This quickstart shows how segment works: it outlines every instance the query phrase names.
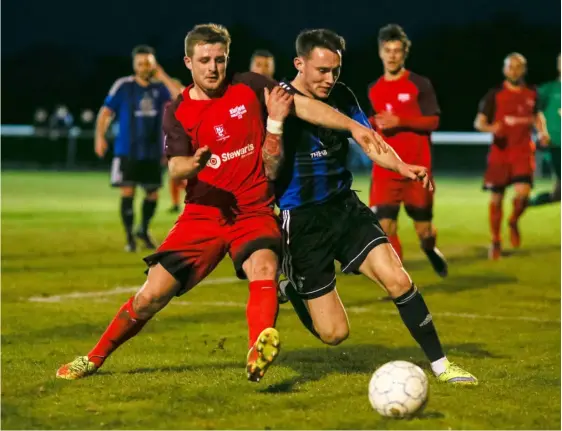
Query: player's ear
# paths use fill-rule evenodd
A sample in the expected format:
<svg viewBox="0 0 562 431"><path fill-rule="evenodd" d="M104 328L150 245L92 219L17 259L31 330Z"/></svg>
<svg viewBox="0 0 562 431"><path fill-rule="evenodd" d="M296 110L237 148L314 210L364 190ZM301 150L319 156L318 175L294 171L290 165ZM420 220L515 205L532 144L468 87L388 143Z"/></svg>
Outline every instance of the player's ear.
<svg viewBox="0 0 562 431"><path fill-rule="evenodd" d="M300 74L301 73L303 72L304 64L302 57L295 57L294 60L294 65Z"/></svg>
<svg viewBox="0 0 562 431"><path fill-rule="evenodd" d="M189 70L192 70L192 61L190 57L185 56L184 59L184 63Z"/></svg>

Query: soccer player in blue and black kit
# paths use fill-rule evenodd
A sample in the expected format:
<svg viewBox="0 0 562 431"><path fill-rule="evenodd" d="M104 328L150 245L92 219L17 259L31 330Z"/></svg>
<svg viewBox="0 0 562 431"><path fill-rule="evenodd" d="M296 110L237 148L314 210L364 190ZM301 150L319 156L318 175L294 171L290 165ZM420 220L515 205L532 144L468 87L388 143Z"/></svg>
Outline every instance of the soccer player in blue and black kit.
<svg viewBox="0 0 562 431"><path fill-rule="evenodd" d="M448 361L444 353L429 311L420 292L410 278L381 228L376 217L351 189L352 175L346 167L349 134L314 126L293 117L287 117L283 127L283 145L278 172L274 175L277 201L281 211L284 245L283 271L288 279L282 286L302 321L313 334L326 344L337 345L348 337L349 327L345 310L337 292L334 260L340 261L343 273L361 273L384 288L392 298L406 327L425 353L438 380L450 383L477 384L477 379L465 370ZM329 30L305 30L297 37L295 66L299 72L293 81L284 81L279 85L291 94L299 94L322 100L365 125L370 124L349 87L337 82L341 68L341 56L345 46L343 38ZM389 147L386 153L368 152L369 157L377 164L413 180L423 181L425 187L432 187L425 168L404 163Z"/></svg>
<svg viewBox="0 0 562 431"><path fill-rule="evenodd" d="M112 119L116 117L119 124L119 133L114 146L114 157L111 169L111 183L113 187L119 187L121 191L121 216L126 234L126 250L130 252L136 251L135 233L133 232L134 214L133 204L136 185L143 187L146 193L142 208L142 219L136 235L144 244L146 248L153 249L155 246L149 234L148 227L155 212L158 196L158 191L162 182L162 168L161 163L163 151L161 127L164 104L181 93L181 85L168 76L156 62L154 50L148 46L141 45L134 48L132 52L134 75L120 78L112 86L98 115L95 136L95 152L100 158L104 156L108 147L105 134Z"/></svg>

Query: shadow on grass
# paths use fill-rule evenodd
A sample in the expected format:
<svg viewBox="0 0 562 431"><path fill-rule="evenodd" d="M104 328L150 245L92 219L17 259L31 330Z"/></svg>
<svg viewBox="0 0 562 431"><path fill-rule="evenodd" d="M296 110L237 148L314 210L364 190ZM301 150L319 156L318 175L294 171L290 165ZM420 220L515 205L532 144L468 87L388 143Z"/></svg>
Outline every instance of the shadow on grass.
<svg viewBox="0 0 562 431"><path fill-rule="evenodd" d="M336 373L343 374L362 374L371 375L380 365L393 360L407 360L416 364L424 369L428 375L432 374L427 362L419 348L414 346L393 348L388 346L372 344L374 345L354 345L331 348L327 347L301 349L287 352L279 357L279 365L290 367L299 374L299 375L259 390L264 393L288 393L299 392L299 386L308 382L318 381L328 374ZM505 356L497 355L485 349L482 344L470 343L454 344L444 346L445 351L452 356L479 358L505 358Z"/></svg>

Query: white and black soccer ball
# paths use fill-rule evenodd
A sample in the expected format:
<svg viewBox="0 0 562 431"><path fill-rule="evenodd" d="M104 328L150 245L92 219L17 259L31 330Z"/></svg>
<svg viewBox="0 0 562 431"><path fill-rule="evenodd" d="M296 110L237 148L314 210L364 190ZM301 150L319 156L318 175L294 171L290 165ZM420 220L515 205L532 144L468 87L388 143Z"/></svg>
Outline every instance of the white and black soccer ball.
<svg viewBox="0 0 562 431"><path fill-rule="evenodd" d="M371 379L369 385L369 399L372 406L381 416L398 418L409 417L421 411L427 403L429 386L427 377L421 368L414 364L406 361L393 361L385 364L376 370Z"/></svg>

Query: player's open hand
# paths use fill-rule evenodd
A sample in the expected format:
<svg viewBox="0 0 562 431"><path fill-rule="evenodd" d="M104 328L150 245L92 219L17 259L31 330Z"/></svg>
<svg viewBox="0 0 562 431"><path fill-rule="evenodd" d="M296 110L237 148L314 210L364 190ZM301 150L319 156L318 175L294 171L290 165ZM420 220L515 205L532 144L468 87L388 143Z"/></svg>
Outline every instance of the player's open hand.
<svg viewBox="0 0 562 431"><path fill-rule="evenodd" d="M96 137L95 142L95 151L96 155L100 158L104 157L108 148L108 144L106 139L102 136L103 137Z"/></svg>
<svg viewBox="0 0 562 431"><path fill-rule="evenodd" d="M264 96L269 118L276 121L284 121L291 111L293 104L293 95L284 90L281 87L277 86L270 91L264 87Z"/></svg>
<svg viewBox="0 0 562 431"><path fill-rule="evenodd" d="M388 145L380 135L373 130L369 128L363 126L358 123L351 129L352 136L355 141L360 145L366 154L371 153L369 152L374 151L378 154L384 153L388 152Z"/></svg>
<svg viewBox="0 0 562 431"><path fill-rule="evenodd" d="M208 146L203 146L205 147L198 148L192 158L193 169L198 172L204 168L209 160L211 159L212 153Z"/></svg>
<svg viewBox="0 0 562 431"><path fill-rule="evenodd" d="M422 166L412 165L404 163L400 163L397 170L398 173L405 177L415 181L421 181L424 188L428 189L429 191L433 191L433 185L431 181L430 177L426 168Z"/></svg>

